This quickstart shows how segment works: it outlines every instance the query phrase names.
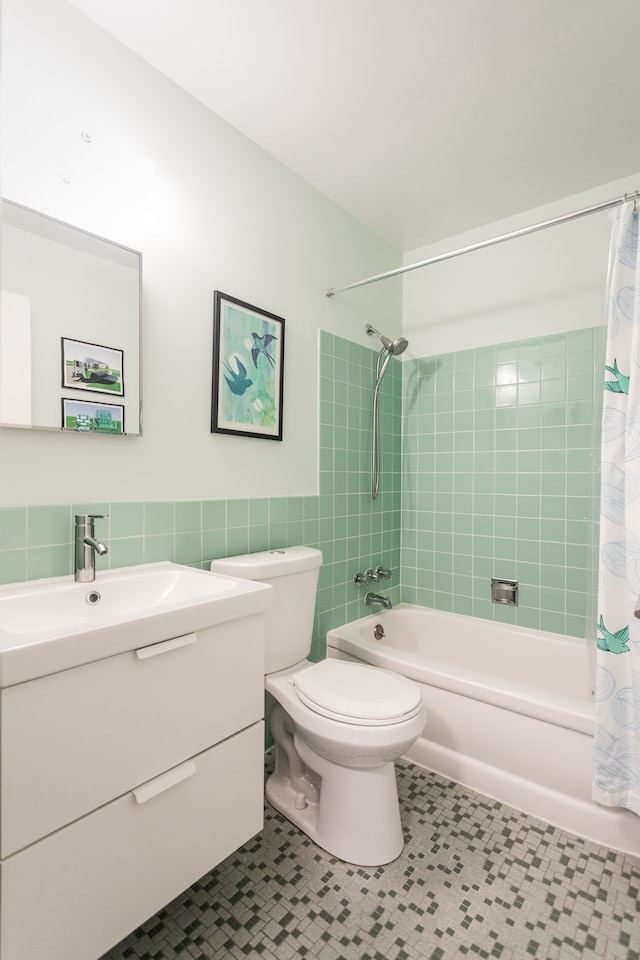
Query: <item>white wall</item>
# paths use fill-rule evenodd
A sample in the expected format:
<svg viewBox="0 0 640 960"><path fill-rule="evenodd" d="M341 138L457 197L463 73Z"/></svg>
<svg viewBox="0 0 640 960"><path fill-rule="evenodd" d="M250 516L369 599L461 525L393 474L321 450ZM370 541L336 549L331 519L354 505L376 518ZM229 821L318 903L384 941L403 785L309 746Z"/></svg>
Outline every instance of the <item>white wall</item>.
<svg viewBox="0 0 640 960"><path fill-rule="evenodd" d="M2 189L6 197L143 252L143 437L102 437L0 429L0 506L111 500L206 498L316 494L317 490L317 391L318 329L323 328L365 344L364 326L368 320L394 336L401 330L401 286L398 282L328 300L324 289L398 266L401 256L348 215L86 19L63 0L3 0ZM284 424L284 442L211 435L210 419L213 290L218 289L286 318ZM212 38L212 57L221 38Z"/></svg>
<svg viewBox="0 0 640 960"><path fill-rule="evenodd" d="M420 357L605 324L605 295L611 227L610 212L605 211L407 273L404 280L403 329L411 344L407 356ZM407 253L403 263L409 264L590 206L640 189L640 175L606 184L600 187Z"/></svg>
<svg viewBox="0 0 640 960"><path fill-rule="evenodd" d="M30 425L32 421L32 335L31 302L29 297L5 290L0 290L0 416L4 422L19 425Z"/></svg>

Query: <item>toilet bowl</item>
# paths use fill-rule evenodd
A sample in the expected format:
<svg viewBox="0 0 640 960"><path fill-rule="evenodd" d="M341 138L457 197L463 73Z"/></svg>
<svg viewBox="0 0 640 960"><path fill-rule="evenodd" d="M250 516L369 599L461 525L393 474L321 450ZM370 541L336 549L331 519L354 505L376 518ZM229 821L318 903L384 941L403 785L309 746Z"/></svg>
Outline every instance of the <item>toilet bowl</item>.
<svg viewBox="0 0 640 960"><path fill-rule="evenodd" d="M325 850L342 860L364 866L378 866L397 858L404 848L394 763L421 735L426 719L419 687L410 680L380 668L330 658L314 664L305 659L311 648L311 631L321 553L310 548L296 547L281 551L237 557L212 562L211 568L217 572L267 582L274 587L273 603L267 617L265 690L275 749L274 770L266 784L267 801Z"/></svg>
<svg viewBox="0 0 640 960"><path fill-rule="evenodd" d="M326 660L316 664L305 663L266 678L266 689L276 702L271 713L272 729L277 747L275 769L266 786L267 800L320 846L342 860L365 866L377 866L398 858L404 845L395 775L394 761L413 744L424 728L425 717L419 689L412 683L387 671L337 660ZM315 704L305 695L308 683L315 695L317 688L327 695ZM351 685L352 693L369 693L365 699L344 697L343 685ZM324 666L330 667L331 674L322 674Z"/></svg>

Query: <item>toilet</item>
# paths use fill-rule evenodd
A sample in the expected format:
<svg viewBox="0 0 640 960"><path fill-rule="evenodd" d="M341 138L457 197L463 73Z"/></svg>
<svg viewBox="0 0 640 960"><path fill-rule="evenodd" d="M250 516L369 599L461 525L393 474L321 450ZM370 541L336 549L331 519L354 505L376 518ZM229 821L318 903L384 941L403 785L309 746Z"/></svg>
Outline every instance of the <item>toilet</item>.
<svg viewBox="0 0 640 960"><path fill-rule="evenodd" d="M410 680L381 668L330 658L314 664L306 659L311 649L317 585L322 556L319 550L300 546L215 560L210 564L213 572L270 584L274 590L266 624L265 684L275 747L275 767L266 784L266 796L271 805L326 851L344 861L364 866L378 866L396 859L404 848L394 763L422 734L426 718L419 687Z"/></svg>

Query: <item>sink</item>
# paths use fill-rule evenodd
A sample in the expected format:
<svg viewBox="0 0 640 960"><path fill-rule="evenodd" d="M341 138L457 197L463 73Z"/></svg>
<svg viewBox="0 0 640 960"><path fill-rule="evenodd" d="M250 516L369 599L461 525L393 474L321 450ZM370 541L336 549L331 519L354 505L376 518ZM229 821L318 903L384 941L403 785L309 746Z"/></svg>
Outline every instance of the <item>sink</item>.
<svg viewBox="0 0 640 960"><path fill-rule="evenodd" d="M98 579L90 583L77 583L69 578L35 581L9 589L0 596L0 631L12 634L57 633L70 629L82 629L100 622L140 615L152 608L165 607L222 597L238 590L238 581L209 574L188 567L171 564L146 566L101 573Z"/></svg>
<svg viewBox="0 0 640 960"><path fill-rule="evenodd" d="M0 587L0 688L71 667L196 631L234 618L263 612L270 604L271 588L267 585L200 570L166 561L100 572L92 583L77 583L71 576L32 581Z"/></svg>

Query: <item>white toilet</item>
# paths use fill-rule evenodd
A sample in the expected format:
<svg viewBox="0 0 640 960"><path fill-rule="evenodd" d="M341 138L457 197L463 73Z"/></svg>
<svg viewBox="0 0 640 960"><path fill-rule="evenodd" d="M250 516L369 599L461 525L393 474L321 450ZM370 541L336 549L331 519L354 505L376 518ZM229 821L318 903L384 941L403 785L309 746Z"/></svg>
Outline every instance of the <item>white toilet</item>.
<svg viewBox="0 0 640 960"><path fill-rule="evenodd" d="M271 584L274 590L272 606L267 613L265 679L266 690L274 701L270 716L275 746L275 768L266 785L266 796L272 805L326 851L345 861L364 866L377 866L390 862L400 854L404 845L393 762L414 743L423 730L426 718L419 687L402 676L372 666L331 659L314 664L306 660L311 648L318 574L323 554L308 547L291 548L238 556L211 562L212 571Z"/></svg>

